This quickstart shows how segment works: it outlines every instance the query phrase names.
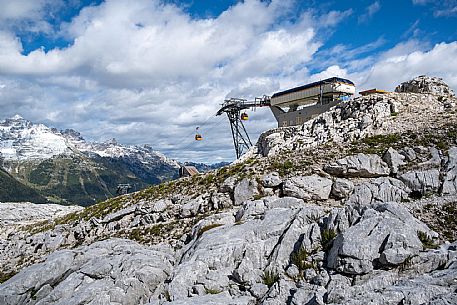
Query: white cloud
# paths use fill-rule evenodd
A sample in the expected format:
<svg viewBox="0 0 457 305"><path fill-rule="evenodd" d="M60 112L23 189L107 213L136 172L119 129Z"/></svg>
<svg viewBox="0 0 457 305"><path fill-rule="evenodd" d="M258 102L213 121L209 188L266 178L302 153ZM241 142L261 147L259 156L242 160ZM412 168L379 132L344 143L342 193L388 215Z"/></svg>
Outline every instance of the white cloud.
<svg viewBox="0 0 457 305"><path fill-rule="evenodd" d="M151 143L155 148L183 160L200 152L199 158L205 157L230 159L233 155L231 140L226 118L213 117L221 103L227 96L251 97L271 93L299 73L301 67L310 60L321 44L315 37L316 30L305 16L293 24L280 22L289 11L292 1L273 1L269 3L253 0L238 3L215 18L193 19L178 7L160 2L143 0L136 1L110 0L98 6L84 8L70 23L62 25L62 35L74 41L68 48L45 51L40 48L24 56L20 40L8 31L0 32L0 70L7 83L0 93L6 116L18 112L28 118L64 128L74 127L87 137L98 140L115 137L126 143ZM260 131L276 126L269 111L258 111L248 124L254 138ZM201 125L206 121L208 126L203 126L206 142L195 148L191 135L196 125Z"/></svg>
<svg viewBox="0 0 457 305"><path fill-rule="evenodd" d="M257 0L240 2L216 17L203 19L192 18L179 7L154 0L109 0L98 6L86 7L70 22L61 26L61 35L72 41L71 45L65 48L46 51L39 49L24 56L21 42L7 27L0 31L0 106L4 117L18 113L31 120L62 128L74 128L90 139L104 140L116 137L121 143L140 144L149 143L156 149L181 160L210 161L233 159L234 155L228 123L226 117L213 117L226 97L251 98L311 81L336 75L352 79L363 86L387 87L391 83L396 84L405 78L431 72L443 77L455 86L455 65L448 60L456 58L453 44L438 45L431 50L417 42L408 42L378 56L368 55L385 43L382 38L355 49L341 44L325 54L319 74L311 75L308 69L316 60L316 54L323 43L317 33L329 30L350 16L352 11L332 11L320 17L310 11L305 12L292 24L286 16L293 11L293 0L264 2ZM257 109L246 123L254 141L260 132L276 126L269 109ZM201 126L205 140L200 143L193 141L195 126ZM41 5L36 16L45 14ZM417 60L430 61L430 64L419 64ZM446 58L448 63L439 63Z"/></svg>
<svg viewBox="0 0 457 305"><path fill-rule="evenodd" d="M425 5L425 4L433 2L433 0L412 0L413 4L416 5Z"/></svg>
<svg viewBox="0 0 457 305"><path fill-rule="evenodd" d="M365 13L358 17L360 18L358 19L359 23L362 23L367 22L368 20L372 18L372 16L376 13L381 9L381 5L379 1L375 1L365 9Z"/></svg>
<svg viewBox="0 0 457 305"><path fill-rule="evenodd" d="M453 16L457 15L457 5L453 7L449 7L445 9L440 9L435 11L434 14L435 17L452 16Z"/></svg>
<svg viewBox="0 0 457 305"><path fill-rule="evenodd" d="M353 14L353 10L351 9L347 9L349 10L341 11L337 11L333 10L326 14L322 15L319 19L319 24L322 26L334 26L338 24L343 20L347 18Z"/></svg>
<svg viewBox="0 0 457 305"><path fill-rule="evenodd" d="M457 89L457 61L454 59L457 58L457 42L447 43L439 43L430 49L420 51L423 47L415 41L398 44L397 46L381 55L369 70L352 75L352 77L357 79L361 89L378 88L392 90L400 83L408 80L420 75L426 75L442 77L446 83L454 89Z"/></svg>
<svg viewBox="0 0 457 305"><path fill-rule="evenodd" d="M434 17L449 17L456 16L457 14L457 0L443 0L439 1L427 0L412 0L413 4L416 5L430 5L432 8Z"/></svg>

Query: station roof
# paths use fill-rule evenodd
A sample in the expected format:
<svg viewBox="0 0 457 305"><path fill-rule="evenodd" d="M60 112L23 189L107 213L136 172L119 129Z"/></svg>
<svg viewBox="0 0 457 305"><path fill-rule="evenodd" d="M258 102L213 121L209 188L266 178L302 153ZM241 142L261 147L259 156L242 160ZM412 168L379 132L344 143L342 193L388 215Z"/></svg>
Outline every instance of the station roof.
<svg viewBox="0 0 457 305"><path fill-rule="evenodd" d="M355 86L355 84L351 81L347 79L337 77L333 77L327 79L297 87L280 92L273 94L272 98L284 95L295 92L302 91L302 90L322 85L328 83L338 82L347 84Z"/></svg>
<svg viewBox="0 0 457 305"><path fill-rule="evenodd" d="M367 90L363 91L360 91L359 94L363 96L364 96L377 93L382 94L388 93L387 91L374 88L372 89Z"/></svg>

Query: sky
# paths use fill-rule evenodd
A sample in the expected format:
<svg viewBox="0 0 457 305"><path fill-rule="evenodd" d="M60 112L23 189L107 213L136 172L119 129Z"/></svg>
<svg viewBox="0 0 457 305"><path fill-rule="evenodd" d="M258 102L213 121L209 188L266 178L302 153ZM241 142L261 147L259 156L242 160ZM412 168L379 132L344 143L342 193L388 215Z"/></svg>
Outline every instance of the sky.
<svg viewBox="0 0 457 305"><path fill-rule="evenodd" d="M149 144L157 150L177 160L211 163L236 159L227 117L215 115L224 99L232 97L251 99L333 76L348 78L356 84L358 91L373 88L392 90L402 82L424 74L441 77L456 91L457 83L457 0L357 0L349 1L247 0L243 1L225 0L0 0L0 120L18 114L31 121L62 129L70 128L79 131L88 141L105 141L115 137L122 144ZM278 126L270 110L260 108L248 112L250 119L245 125L254 143L261 132ZM197 125L205 140L196 142L194 136Z"/></svg>

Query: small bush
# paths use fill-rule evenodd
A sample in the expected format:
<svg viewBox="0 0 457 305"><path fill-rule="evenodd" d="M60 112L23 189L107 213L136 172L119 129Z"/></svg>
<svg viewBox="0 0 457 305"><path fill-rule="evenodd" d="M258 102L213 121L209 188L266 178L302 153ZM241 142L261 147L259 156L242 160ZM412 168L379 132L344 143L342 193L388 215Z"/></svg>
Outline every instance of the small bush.
<svg viewBox="0 0 457 305"><path fill-rule="evenodd" d="M0 272L0 284L6 282L8 280L16 274L15 272L6 273Z"/></svg>
<svg viewBox="0 0 457 305"><path fill-rule="evenodd" d="M434 243L434 242L426 233L419 231L418 233L418 237L421 242L422 242L424 249L435 249L439 246Z"/></svg>
<svg viewBox="0 0 457 305"><path fill-rule="evenodd" d="M313 263L308 261L309 254L305 249L301 248L296 252L292 253L291 258L291 262L298 267L298 268L301 274L306 269L314 268L313 269L316 267Z"/></svg>
<svg viewBox="0 0 457 305"><path fill-rule="evenodd" d="M217 289L213 289L207 288L205 286L205 290L206 294L218 294L222 292L222 291Z"/></svg>
<svg viewBox="0 0 457 305"><path fill-rule="evenodd" d="M269 288L273 286L275 283L279 281L279 274L273 271L265 271L263 275L262 276L263 283L269 287Z"/></svg>
<svg viewBox="0 0 457 305"><path fill-rule="evenodd" d="M336 231L335 230L331 230L327 229L323 231L321 235L321 241L324 251L328 251L330 248L332 244L334 239L337 235Z"/></svg>

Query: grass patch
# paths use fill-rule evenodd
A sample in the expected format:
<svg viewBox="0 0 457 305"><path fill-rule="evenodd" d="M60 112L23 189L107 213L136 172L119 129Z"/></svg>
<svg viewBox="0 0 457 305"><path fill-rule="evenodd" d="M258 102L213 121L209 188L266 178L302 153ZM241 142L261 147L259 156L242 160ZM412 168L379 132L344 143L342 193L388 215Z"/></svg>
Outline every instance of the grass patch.
<svg viewBox="0 0 457 305"><path fill-rule="evenodd" d="M263 283L269 287L269 288L273 286L275 283L279 281L279 275L277 272L271 271L265 271L263 275L262 274L262 279Z"/></svg>
<svg viewBox="0 0 457 305"><path fill-rule="evenodd" d="M163 224L157 224L150 227L144 228L137 228L130 231L129 236L128 234L129 239L134 240L140 243L146 243L150 241L155 237L160 236L164 233L165 233L164 226Z"/></svg>
<svg viewBox="0 0 457 305"><path fill-rule="evenodd" d="M289 160L283 161L278 161L276 160L271 163L269 169L271 170L276 171L280 174L279 175L283 176L291 172L291 171L294 167L294 163L293 162Z"/></svg>
<svg viewBox="0 0 457 305"><path fill-rule="evenodd" d="M11 278L16 274L16 272L12 272L6 273L0 272L0 284L5 282Z"/></svg>
<svg viewBox="0 0 457 305"><path fill-rule="evenodd" d="M434 249L438 248L438 244L437 246L434 242L426 233L419 231L418 233L418 237L421 242L422 242L424 249Z"/></svg>
<svg viewBox="0 0 457 305"><path fill-rule="evenodd" d="M207 225L201 228L199 232L198 233L198 237L199 237L205 233L206 232L214 228L216 228L222 226L223 226L223 224L215 223L213 224Z"/></svg>
<svg viewBox="0 0 457 305"><path fill-rule="evenodd" d="M264 196L265 198L264 194L259 193L259 194L254 195L253 198L255 200L259 200L263 198Z"/></svg>
<svg viewBox="0 0 457 305"><path fill-rule="evenodd" d="M205 286L205 290L206 294L218 294L222 292L222 291L217 289L213 289L207 288Z"/></svg>
<svg viewBox="0 0 457 305"><path fill-rule="evenodd" d="M305 249L301 248L296 252L292 253L291 258L291 262L298 267L300 273L301 275L304 270L308 269L313 268L311 269L316 269L316 265L312 262L309 262L308 260L310 253L308 253Z"/></svg>
<svg viewBox="0 0 457 305"><path fill-rule="evenodd" d="M401 136L398 134L390 134L386 135L379 135L363 138L362 142L372 147L383 146L383 147L391 145L396 143L401 140Z"/></svg>
<svg viewBox="0 0 457 305"><path fill-rule="evenodd" d="M331 250L330 249L333 243L333 241L337 235L336 231L334 230L327 229L321 232L321 243L324 250L325 251Z"/></svg>

